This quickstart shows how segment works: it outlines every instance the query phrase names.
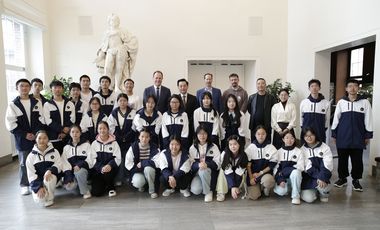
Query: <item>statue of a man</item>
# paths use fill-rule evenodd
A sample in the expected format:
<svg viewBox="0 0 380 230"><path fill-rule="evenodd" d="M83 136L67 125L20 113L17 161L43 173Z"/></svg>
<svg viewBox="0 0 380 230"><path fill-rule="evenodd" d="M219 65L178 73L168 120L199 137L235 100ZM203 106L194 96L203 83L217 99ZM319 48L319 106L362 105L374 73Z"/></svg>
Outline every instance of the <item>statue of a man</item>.
<svg viewBox="0 0 380 230"><path fill-rule="evenodd" d="M99 72L103 75L109 76L112 80L111 87L115 90L120 92L124 90L123 83L127 78L130 78L135 65L138 48L138 42L135 36L131 35L128 31L124 31L119 28L120 23L120 19L117 15L111 14L107 19L109 27L104 36L103 41L100 47L97 52L97 57L95 60L96 65L99 69Z"/></svg>

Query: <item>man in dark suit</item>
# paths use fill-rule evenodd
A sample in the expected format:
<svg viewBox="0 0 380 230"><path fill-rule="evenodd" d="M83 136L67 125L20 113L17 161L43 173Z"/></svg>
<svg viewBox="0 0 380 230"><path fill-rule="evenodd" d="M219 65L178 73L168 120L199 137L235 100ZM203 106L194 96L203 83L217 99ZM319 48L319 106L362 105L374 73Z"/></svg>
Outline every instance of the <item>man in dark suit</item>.
<svg viewBox="0 0 380 230"><path fill-rule="evenodd" d="M154 85L153 85L149 87L145 88L143 96L143 103L145 104L146 100L149 95L155 95L157 99L157 104L156 106L157 110L161 112L162 114L168 110L168 101L171 95L171 93L170 89L164 86L162 86L163 74L161 71L157 70L153 74Z"/></svg>
<svg viewBox="0 0 380 230"><path fill-rule="evenodd" d="M221 90L217 88L212 87L213 76L211 73L207 73L204 75L205 87L206 88L202 88L197 91L196 95L199 105L201 105L202 96L205 91L207 91L211 93L212 95L212 101L213 107L217 110L219 114L222 112L223 112L222 97Z"/></svg>
<svg viewBox="0 0 380 230"><path fill-rule="evenodd" d="M191 94L188 93L188 82L186 79L182 78L177 81L177 86L179 90L180 93L178 94L182 99L185 109L185 113L186 111L189 121L189 147L192 144L194 136L194 122L193 118L194 110L196 110L199 106L198 102L195 96Z"/></svg>
<svg viewBox="0 0 380 230"><path fill-rule="evenodd" d="M271 112L272 106L276 103L276 99L270 94L266 90L266 81L262 78L258 78L256 82L257 93L250 95L248 101L247 110L250 115L249 128L251 132L251 143L256 139L254 131L259 124L265 127L267 133L266 140L270 142L271 138Z"/></svg>

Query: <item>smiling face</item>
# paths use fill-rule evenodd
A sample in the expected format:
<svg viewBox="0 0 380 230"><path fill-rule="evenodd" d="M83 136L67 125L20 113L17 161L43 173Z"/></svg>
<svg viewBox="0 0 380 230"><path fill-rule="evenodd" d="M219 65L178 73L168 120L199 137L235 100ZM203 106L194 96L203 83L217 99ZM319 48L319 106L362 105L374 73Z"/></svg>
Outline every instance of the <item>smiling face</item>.
<svg viewBox="0 0 380 230"><path fill-rule="evenodd" d="M150 138L150 134L148 132L142 131L144 132L140 132L139 139L140 142L142 146L145 146L149 144Z"/></svg>
<svg viewBox="0 0 380 230"><path fill-rule="evenodd" d="M200 144L203 145L207 142L207 139L208 135L206 131L202 129L197 133L197 137L198 139Z"/></svg>
<svg viewBox="0 0 380 230"><path fill-rule="evenodd" d="M125 88L127 92L133 92L134 84L132 81L126 81L124 85Z"/></svg>
<svg viewBox="0 0 380 230"><path fill-rule="evenodd" d="M150 112L154 110L155 106L155 102L153 98L151 97L150 96L146 102L146 110Z"/></svg>
<svg viewBox="0 0 380 230"><path fill-rule="evenodd" d="M179 142L176 140L171 140L169 146L169 148L172 154L174 155L178 155L180 151L181 146Z"/></svg>
<svg viewBox="0 0 380 230"><path fill-rule="evenodd" d="M99 111L100 107L100 105L98 101L96 100L94 100L90 103L90 107L91 111Z"/></svg>
<svg viewBox="0 0 380 230"><path fill-rule="evenodd" d="M98 126L98 133L102 139L108 139L109 131L108 127L103 123L100 123Z"/></svg>
<svg viewBox="0 0 380 230"><path fill-rule="evenodd" d="M291 133L287 133L283 138L283 143L284 141L285 146L293 146L295 142L295 139Z"/></svg>
<svg viewBox="0 0 380 230"><path fill-rule="evenodd" d="M163 75L159 72L156 72L153 76L154 85L157 87L160 87L162 83L163 79Z"/></svg>
<svg viewBox="0 0 380 230"><path fill-rule="evenodd" d="M48 144L49 141L48 136L46 133L42 132L38 134L36 138L36 143L38 148L46 148Z"/></svg>
<svg viewBox="0 0 380 230"><path fill-rule="evenodd" d="M80 91L81 92L79 88L75 88L75 87L71 89L70 92L70 97L74 99L75 100L79 99L80 95Z"/></svg>
<svg viewBox="0 0 380 230"><path fill-rule="evenodd" d="M359 90L359 85L355 83L348 83L346 87L346 90L349 95L357 95L357 94Z"/></svg>
<svg viewBox="0 0 380 230"><path fill-rule="evenodd" d="M304 139L306 143L310 146L314 145L316 142L316 138L315 134L311 133L313 132L307 131L304 136Z"/></svg>
<svg viewBox="0 0 380 230"><path fill-rule="evenodd" d="M235 98L229 97L227 101L227 106L230 111L233 111L236 107L236 101L233 99Z"/></svg>
<svg viewBox="0 0 380 230"><path fill-rule="evenodd" d="M238 154L240 145L237 140L233 139L231 139L228 143L229 148L231 152L235 155L237 155Z"/></svg>
<svg viewBox="0 0 380 230"><path fill-rule="evenodd" d="M286 102L289 98L289 94L285 91L281 91L280 95L279 93L279 98L281 102Z"/></svg>
<svg viewBox="0 0 380 230"><path fill-rule="evenodd" d="M180 93L182 94L186 94L188 89L188 84L184 81L182 81L178 83L178 88Z"/></svg>
<svg viewBox="0 0 380 230"><path fill-rule="evenodd" d="M209 88L212 87L213 77L212 75L206 75L205 77L204 75L205 86Z"/></svg>

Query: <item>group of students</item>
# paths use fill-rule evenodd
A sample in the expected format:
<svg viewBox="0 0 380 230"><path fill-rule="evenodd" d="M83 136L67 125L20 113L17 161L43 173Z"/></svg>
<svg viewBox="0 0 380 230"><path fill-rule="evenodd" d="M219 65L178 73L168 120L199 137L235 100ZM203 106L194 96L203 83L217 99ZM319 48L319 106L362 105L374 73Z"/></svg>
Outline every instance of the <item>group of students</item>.
<svg viewBox="0 0 380 230"><path fill-rule="evenodd" d="M268 197L271 190L282 196L287 194L291 186L292 204L300 204L301 198L307 202L312 202L319 196L321 201L326 202L331 188L330 181L333 167L331 151L315 128L303 125L303 147L297 148L293 127L282 126L278 136L274 136L273 144L278 143L276 147L272 145L267 127L259 125L252 129L251 145L246 144L245 114L240 111L237 97L231 93L225 100L224 111L219 115L212 103L212 92L205 91L200 97L200 104L191 115L186 113L183 99L177 93L170 96L167 105L168 109L162 114L157 108L157 94L144 95L143 107L137 110L130 105L131 98L125 93L117 94L109 88L111 81L109 77L103 75L99 80L100 92L91 92L92 97L87 98L88 102L81 98L81 84L71 83L70 88L71 98L63 98L63 83L56 80L49 84L53 94L52 100L45 100L29 94L31 83L26 79L19 80L16 84L19 95L8 107L6 118L7 128L14 134L20 162L20 184L24 195L29 194L29 185L35 201L49 207L54 203L54 192L57 182L62 181L65 189L79 191L85 199L106 194L111 197L116 195L116 187L128 182L141 192L147 188L151 198L157 198L161 186L163 189L162 196L168 196L178 189L185 197L203 194L205 202L212 202L215 191L217 201L223 201L228 191L235 200L240 196L258 200L262 192ZM189 83L184 79L180 79L176 84ZM89 77L84 74L81 78L90 81ZM133 104L138 103L138 98L134 97ZM287 90L281 90L280 95L285 92L288 96ZM125 85L132 81L127 78ZM317 113L313 119L318 119Z"/></svg>

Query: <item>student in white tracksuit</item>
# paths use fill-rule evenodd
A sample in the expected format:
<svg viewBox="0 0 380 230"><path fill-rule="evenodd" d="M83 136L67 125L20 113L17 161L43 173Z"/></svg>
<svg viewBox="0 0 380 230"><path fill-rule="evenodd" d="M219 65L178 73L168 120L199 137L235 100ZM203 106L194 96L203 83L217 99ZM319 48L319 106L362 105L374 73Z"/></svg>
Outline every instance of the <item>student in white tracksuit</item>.
<svg viewBox="0 0 380 230"><path fill-rule="evenodd" d="M258 199L261 195L262 190L265 196L269 196L271 189L275 186L275 181L273 175L273 170L277 163L277 150L266 138L267 133L265 127L259 124L255 131L255 135L256 139L247 147L245 151L247 155L249 163L247 168L248 174L247 180L248 190L248 197L253 200Z"/></svg>
<svg viewBox="0 0 380 230"><path fill-rule="evenodd" d="M125 165L126 169L130 172L131 181L133 186L141 192L143 192L146 184L148 184L149 193L152 199L158 198L159 182L159 171L158 164L159 150L158 146L150 142L150 130L143 128L139 134L139 140L133 143L127 152L125 161Z"/></svg>
<svg viewBox="0 0 380 230"><path fill-rule="evenodd" d="M91 146L89 142L80 137L82 133L80 127L77 125L73 125L70 129L69 133L71 138L68 144L64 147L62 155L62 169L64 176L64 180L63 184L65 189L70 191L75 190L78 188L81 195L82 194L84 199L87 199L91 197L90 189L88 185L89 163L87 158L91 150Z"/></svg>
<svg viewBox="0 0 380 230"><path fill-rule="evenodd" d="M189 154L192 165L191 169L194 176L191 183L191 192L196 195L203 193L205 195L204 202L211 202L213 199L213 191L215 190L217 177L221 162L220 157L220 152L217 145L213 144L211 139L208 135L206 128L201 124L196 130L196 139L194 140L194 144L190 147Z"/></svg>
<svg viewBox="0 0 380 230"><path fill-rule="evenodd" d="M217 201L225 201L225 194L230 190L233 199L237 199L241 193L241 189L245 184L244 177L245 179L246 168L248 163L248 159L243 146L240 146L239 139L238 135L231 135L227 140L227 146L225 150L221 155L221 169L218 176L217 183Z"/></svg>
<svg viewBox="0 0 380 230"><path fill-rule="evenodd" d="M27 173L30 184L32 191L32 195L35 202L42 205L46 207L50 206L54 204L54 194L57 182L57 177L61 171L61 160L59 152L57 151L49 141L47 133L44 131L39 131L36 135L36 144L31 152L28 156L26 160Z"/></svg>
<svg viewBox="0 0 380 230"><path fill-rule="evenodd" d="M302 177L302 173L304 169L304 158L303 154L301 150L295 146L295 135L289 131L285 133L283 138L284 146L277 151L278 159L278 164L274 171L276 183L274 190L275 193L281 196L285 196L288 192L290 186L292 191L291 193L292 204L300 205L300 197Z"/></svg>
<svg viewBox="0 0 380 230"><path fill-rule="evenodd" d="M301 195L302 200L309 203L316 201L318 194L321 202L328 202L329 192L331 189L330 179L331 179L333 167L333 158L332 153L329 146L322 142L317 138L317 132L312 128L306 128L303 130L305 143L301 149L303 151L305 162L305 170L303 174L302 182L301 187L302 190Z"/></svg>

